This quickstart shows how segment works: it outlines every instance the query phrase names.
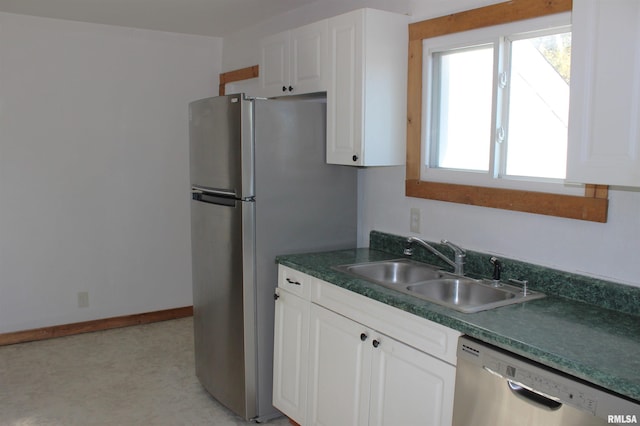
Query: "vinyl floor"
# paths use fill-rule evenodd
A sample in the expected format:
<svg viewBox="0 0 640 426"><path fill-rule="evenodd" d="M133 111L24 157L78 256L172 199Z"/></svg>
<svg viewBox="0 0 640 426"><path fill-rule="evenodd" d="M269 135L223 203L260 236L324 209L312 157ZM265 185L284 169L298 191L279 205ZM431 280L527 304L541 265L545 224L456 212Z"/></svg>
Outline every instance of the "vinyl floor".
<svg viewBox="0 0 640 426"><path fill-rule="evenodd" d="M195 425L237 426L248 424L215 401L201 386L194 373L192 317L169 321L0 347L0 426L24 426L157 425L162 426ZM267 423L271 425L289 425L285 418L280 418Z"/></svg>

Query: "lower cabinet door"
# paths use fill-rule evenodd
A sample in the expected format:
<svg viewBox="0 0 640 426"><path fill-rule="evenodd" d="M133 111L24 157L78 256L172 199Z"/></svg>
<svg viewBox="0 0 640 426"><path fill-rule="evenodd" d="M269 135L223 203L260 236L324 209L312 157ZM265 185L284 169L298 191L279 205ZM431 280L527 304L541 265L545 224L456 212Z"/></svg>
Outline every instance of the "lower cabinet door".
<svg viewBox="0 0 640 426"><path fill-rule="evenodd" d="M339 426L368 425L368 413L371 359L371 330L356 322L311 303L310 318L309 374L307 425Z"/></svg>
<svg viewBox="0 0 640 426"><path fill-rule="evenodd" d="M450 426L452 422L455 379L455 367L389 337L379 336L379 346L373 350L371 377L370 419L369 424L373 426L381 425L426 426Z"/></svg>
<svg viewBox="0 0 640 426"><path fill-rule="evenodd" d="M275 302L274 353L273 396L273 405L289 417L301 425L305 424L307 381L308 338L309 330L309 312L310 302L279 288L275 290L278 297Z"/></svg>

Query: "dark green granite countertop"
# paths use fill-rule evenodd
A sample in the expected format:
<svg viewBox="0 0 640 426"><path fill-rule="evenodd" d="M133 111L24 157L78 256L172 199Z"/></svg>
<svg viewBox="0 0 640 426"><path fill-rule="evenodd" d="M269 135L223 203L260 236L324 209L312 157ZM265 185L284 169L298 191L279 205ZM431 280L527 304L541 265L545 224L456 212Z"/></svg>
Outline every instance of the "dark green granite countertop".
<svg viewBox="0 0 640 426"><path fill-rule="evenodd" d="M392 259L400 256L382 251L363 248L320 253L285 255L277 257L277 262L336 285L459 331L463 333L582 379L640 402L640 317L581 302L554 296L471 314L465 314L335 271L331 267L336 265Z"/></svg>

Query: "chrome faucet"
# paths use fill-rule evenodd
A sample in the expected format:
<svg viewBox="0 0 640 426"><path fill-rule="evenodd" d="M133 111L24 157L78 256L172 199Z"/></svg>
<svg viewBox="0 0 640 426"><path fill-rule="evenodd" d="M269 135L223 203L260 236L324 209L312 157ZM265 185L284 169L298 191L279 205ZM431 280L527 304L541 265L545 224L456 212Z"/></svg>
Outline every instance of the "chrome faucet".
<svg viewBox="0 0 640 426"><path fill-rule="evenodd" d="M466 253L465 250L445 239L441 240L441 243L451 248L454 252L454 257L455 261L451 260L425 241L416 237L408 237L406 240L406 246L404 250L404 254L410 257L413 253L411 246L413 243L417 243L427 249L432 253L454 268L454 274L464 275L464 265Z"/></svg>

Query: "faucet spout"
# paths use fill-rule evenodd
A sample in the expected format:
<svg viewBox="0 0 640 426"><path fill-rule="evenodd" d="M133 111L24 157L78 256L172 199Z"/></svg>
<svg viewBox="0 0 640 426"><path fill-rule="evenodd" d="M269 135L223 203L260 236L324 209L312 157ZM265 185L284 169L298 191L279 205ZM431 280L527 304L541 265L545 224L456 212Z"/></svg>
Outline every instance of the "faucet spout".
<svg viewBox="0 0 640 426"><path fill-rule="evenodd" d="M464 259L466 255L465 251L456 245L446 240L442 240L441 243L446 245L455 251L455 261L453 261L422 239L415 237L408 237L406 240L406 247L403 254L411 256L413 253L411 246L414 242L425 248L445 262L454 268L454 274L464 275Z"/></svg>
<svg viewBox="0 0 640 426"><path fill-rule="evenodd" d="M466 251L457 245L445 239L440 242L446 245L454 251L455 266L454 268L456 272L454 272L463 275L464 273L464 266L466 254Z"/></svg>

